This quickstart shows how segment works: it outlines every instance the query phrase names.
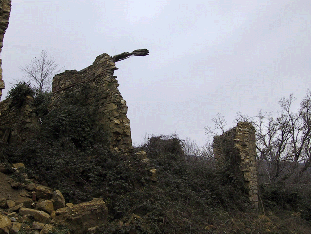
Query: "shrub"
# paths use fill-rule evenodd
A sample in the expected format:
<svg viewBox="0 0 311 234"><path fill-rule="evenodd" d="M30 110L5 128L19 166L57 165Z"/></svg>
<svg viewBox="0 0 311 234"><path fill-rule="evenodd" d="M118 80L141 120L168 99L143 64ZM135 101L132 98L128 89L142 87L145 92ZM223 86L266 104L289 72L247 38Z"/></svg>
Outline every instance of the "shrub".
<svg viewBox="0 0 311 234"><path fill-rule="evenodd" d="M52 93L48 92L40 92L36 94L34 100L34 105L36 109L36 113L39 118L40 116L40 118L48 114L49 110L49 106L51 102Z"/></svg>
<svg viewBox="0 0 311 234"><path fill-rule="evenodd" d="M153 136L148 139L148 142L142 147L148 152L148 156L152 158L155 157L159 158L162 157L168 157L167 159L177 160L179 159L183 159L184 157L184 152L182 147L182 143L183 141L179 139L177 135L165 136L166 135L161 135L159 136Z"/></svg>
<svg viewBox="0 0 311 234"><path fill-rule="evenodd" d="M12 89L9 91L8 96L12 101L10 107L15 107L19 108L24 105L27 96L35 97L34 96L35 92L33 88L31 87L29 83L23 82L19 82L18 84L14 85Z"/></svg>

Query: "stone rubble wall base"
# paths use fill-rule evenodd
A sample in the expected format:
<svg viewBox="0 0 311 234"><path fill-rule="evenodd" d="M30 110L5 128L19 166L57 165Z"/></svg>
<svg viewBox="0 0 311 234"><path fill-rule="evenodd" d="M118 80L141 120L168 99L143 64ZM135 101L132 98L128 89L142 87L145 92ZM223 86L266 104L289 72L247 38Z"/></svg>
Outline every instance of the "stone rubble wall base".
<svg viewBox="0 0 311 234"><path fill-rule="evenodd" d="M33 233L34 230L41 234L56 233L60 233L55 231L59 226L66 227L68 233L80 234L85 233L93 233L88 230L95 230L97 227L106 223L108 219L108 208L102 198L95 198L90 201L77 204L66 203L64 198L61 192L39 184L36 184L29 179L27 184L19 184L18 188L13 187L19 192L19 198L15 197L11 200L3 197L0 200L0 234L23 233ZM20 168L25 168L23 164L19 163ZM12 183L11 186L13 190Z"/></svg>

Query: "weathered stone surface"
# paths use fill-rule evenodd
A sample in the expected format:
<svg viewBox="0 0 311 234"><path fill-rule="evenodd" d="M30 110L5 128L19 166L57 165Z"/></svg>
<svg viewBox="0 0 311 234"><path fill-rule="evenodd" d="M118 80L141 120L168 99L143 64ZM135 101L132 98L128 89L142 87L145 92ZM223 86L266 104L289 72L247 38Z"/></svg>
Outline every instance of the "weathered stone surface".
<svg viewBox="0 0 311 234"><path fill-rule="evenodd" d="M18 222L13 222L12 229L11 227L10 234L12 233L15 234L19 233L20 229L21 231L22 225L22 224Z"/></svg>
<svg viewBox="0 0 311 234"><path fill-rule="evenodd" d="M46 234L53 233L54 228L53 225L49 224L46 224L40 232L40 234Z"/></svg>
<svg viewBox="0 0 311 234"><path fill-rule="evenodd" d="M107 54L103 54L98 56L92 65L80 71L71 70L57 75L54 77L52 86L53 96L53 105L57 106L58 101L62 99L66 93L70 92L73 93L80 89L83 85L88 84L91 88L92 92L88 93L89 106L95 110L97 110L96 117L97 115L97 122L100 127L105 126L108 138L108 141L111 149L120 152L129 152L132 148L132 144L130 126L130 122L126 115L128 109L125 101L122 97L118 89L118 82L113 74L116 67L112 57Z"/></svg>
<svg viewBox="0 0 311 234"><path fill-rule="evenodd" d="M25 169L25 165L22 163L15 163L14 165L13 163L13 168L20 169Z"/></svg>
<svg viewBox="0 0 311 234"><path fill-rule="evenodd" d="M7 202L6 200L8 208L11 208L15 206L15 202L11 200L7 200Z"/></svg>
<svg viewBox="0 0 311 234"><path fill-rule="evenodd" d="M4 209L7 208L7 204L6 199L2 198L4 199L0 199L0 208Z"/></svg>
<svg viewBox="0 0 311 234"><path fill-rule="evenodd" d="M75 205L72 203L66 203L66 207L69 207L71 208Z"/></svg>
<svg viewBox="0 0 311 234"><path fill-rule="evenodd" d="M236 178L239 178L244 181L245 186L249 192L249 199L256 209L258 209L258 181L257 176L256 153L256 148L255 129L251 123L245 122L239 122L236 127L231 129L223 134L224 135L214 137L213 147L215 156L219 169L229 171L234 174Z"/></svg>
<svg viewBox="0 0 311 234"><path fill-rule="evenodd" d="M34 210L34 209L25 208L21 208L19 211L19 214L22 215L28 215L32 217L37 221L44 223L49 223L50 221L50 215L43 211Z"/></svg>
<svg viewBox="0 0 311 234"><path fill-rule="evenodd" d="M127 116L127 109L126 102L122 97L118 89L119 84L116 78L113 74L116 67L111 56L107 54L103 54L98 56L92 65L80 71L66 71L55 76L53 80L52 90L53 94L50 110L59 106L67 94L74 95L84 89L87 84L89 90L86 94L87 104L94 114L95 118L95 122L94 129L98 129L104 132L107 137L98 139L100 141L104 141L105 144L109 145L110 149L117 152L128 153L132 151L132 146L130 122ZM27 96L25 103L19 108L15 108L11 106L11 100L9 99L0 102L0 141L5 144L18 144L26 141L32 136L36 135L40 128L40 121L35 110L34 101L33 97Z"/></svg>
<svg viewBox="0 0 311 234"><path fill-rule="evenodd" d="M8 209L10 210L7 211L11 212L15 212L19 210L20 208L24 207L24 204L22 203L19 204L14 206Z"/></svg>
<svg viewBox="0 0 311 234"><path fill-rule="evenodd" d="M53 192L53 196L52 198L55 211L56 210L60 208L62 208L66 206L65 199L62 194L59 190L57 190Z"/></svg>
<svg viewBox="0 0 311 234"><path fill-rule="evenodd" d="M4 233L7 234L8 234L10 229L12 225L12 223L10 219L6 216L0 214L0 234Z"/></svg>
<svg viewBox="0 0 311 234"><path fill-rule="evenodd" d="M37 116L36 117L35 109L33 105L34 100L31 96L27 96L24 105L20 108L16 108L10 107L11 103L10 98L0 102L0 143L5 144L14 144L12 143L19 144L25 141L30 137L35 135L40 126L40 123Z"/></svg>
<svg viewBox="0 0 311 234"><path fill-rule="evenodd" d="M150 169L149 172L150 170L151 176L150 177L151 181L156 182L157 180L157 176L156 171L158 170L154 169Z"/></svg>
<svg viewBox="0 0 311 234"><path fill-rule="evenodd" d="M22 190L19 194L21 197L26 198L30 198L31 197L30 193L25 190Z"/></svg>
<svg viewBox="0 0 311 234"><path fill-rule="evenodd" d="M37 199L51 199L53 196L53 190L51 188L41 185L37 185L35 191L36 191L36 195Z"/></svg>
<svg viewBox="0 0 311 234"><path fill-rule="evenodd" d="M50 200L41 200L43 201L39 201L37 204L37 207L35 207L39 210L45 211L46 212L50 214L54 211L54 209L53 202Z"/></svg>
<svg viewBox="0 0 311 234"><path fill-rule="evenodd" d="M57 216L56 215L55 209L50 215L51 219L53 219Z"/></svg>
<svg viewBox="0 0 311 234"><path fill-rule="evenodd" d="M42 230L44 228L45 224L43 223L37 222L33 222L32 224L32 228L38 230Z"/></svg>
<svg viewBox="0 0 311 234"><path fill-rule="evenodd" d="M6 215L10 218L12 217L16 217L17 215L17 213L16 212L12 212Z"/></svg>
<svg viewBox="0 0 311 234"><path fill-rule="evenodd" d="M36 187L35 183L31 183L27 184L25 188L27 188L25 189L29 191L33 191L37 188Z"/></svg>
<svg viewBox="0 0 311 234"><path fill-rule="evenodd" d="M107 220L108 211L105 202L101 199L93 199L92 201L83 203L77 204L72 207L59 208L56 212L56 216L54 220L55 224L60 224L68 226L73 232L78 234L83 233L89 228L97 226L106 222Z"/></svg>
<svg viewBox="0 0 311 234"><path fill-rule="evenodd" d="M1 53L3 45L3 41L4 35L9 23L9 20L11 8L11 0L1 0L0 3L0 53ZM2 77L2 67L1 69L2 64L2 60L0 58L0 101L1 99L2 93L2 89L6 88L5 87Z"/></svg>
<svg viewBox="0 0 311 234"><path fill-rule="evenodd" d="M96 227L88 228L87 233L90 234L94 234L98 233L98 231L99 227L97 225Z"/></svg>
<svg viewBox="0 0 311 234"><path fill-rule="evenodd" d="M33 206L34 203L33 200L28 198L29 199L26 199L22 202L23 206L23 207L28 208L34 207Z"/></svg>

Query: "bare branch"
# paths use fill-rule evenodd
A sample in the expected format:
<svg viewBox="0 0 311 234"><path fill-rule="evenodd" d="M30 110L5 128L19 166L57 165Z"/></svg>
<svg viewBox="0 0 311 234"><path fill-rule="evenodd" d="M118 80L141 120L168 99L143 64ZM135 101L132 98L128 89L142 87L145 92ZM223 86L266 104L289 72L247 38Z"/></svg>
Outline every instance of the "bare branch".
<svg viewBox="0 0 311 234"><path fill-rule="evenodd" d="M35 57L31 62L31 63L21 68L21 69L29 80L34 82L39 92L50 90L51 88L52 79L55 74L61 70L58 70L58 65L53 58L49 57L48 58L47 52L43 50L41 53L39 58Z"/></svg>

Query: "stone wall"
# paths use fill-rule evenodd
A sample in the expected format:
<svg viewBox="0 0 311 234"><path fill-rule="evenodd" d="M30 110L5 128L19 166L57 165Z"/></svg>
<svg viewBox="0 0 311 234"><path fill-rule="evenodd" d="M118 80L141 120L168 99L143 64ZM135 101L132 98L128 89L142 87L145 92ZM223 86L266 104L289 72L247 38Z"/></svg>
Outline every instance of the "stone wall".
<svg viewBox="0 0 311 234"><path fill-rule="evenodd" d="M69 105L73 104L65 98L70 97L83 97L83 105L89 109L95 122L93 128L104 132L105 139L97 139L97 141L103 141L115 152L130 153L132 149L130 122L127 116L127 106L118 89L118 82L113 74L116 67L111 56L105 54L98 56L92 65L80 71L72 70L64 72L55 76L53 80L52 89L52 100L49 109L51 111L63 105L61 104ZM25 141L31 136L37 134L40 129L40 119L36 110L33 97L27 96L23 105L19 109L12 104L12 100L8 98L0 103L0 146L13 143L18 144ZM86 119L91 116L85 116Z"/></svg>
<svg viewBox="0 0 311 234"><path fill-rule="evenodd" d="M52 107L53 108L57 107L58 103L69 93L73 94L76 92L81 92L82 86L88 85L91 91L87 95L87 100L89 107L95 109L97 121L102 126L106 126L109 144L112 150L125 153L132 149L132 142L131 137L130 122L126 115L128 107L126 106L126 102L122 97L118 89L119 84L114 75L114 70L117 70L115 63L112 58L112 57L107 54L102 54L96 58L92 65L80 71L72 70L56 75L53 80L52 89L53 94Z"/></svg>
<svg viewBox="0 0 311 234"><path fill-rule="evenodd" d="M229 171L232 175L244 182L244 184L249 194L249 199L256 209L258 209L258 182L257 177L256 154L256 150L255 129L250 123L246 122L239 122L236 127L231 129L223 134L224 135L214 137L213 147L214 151L215 158L217 161L218 168L221 170L225 170Z"/></svg>
<svg viewBox="0 0 311 234"><path fill-rule="evenodd" d="M9 19L11 8L11 0L0 0L0 53L1 53L3 45L3 43L4 35L9 23ZM2 89L6 88L5 87L4 82L2 78L2 67L1 69L2 64L2 60L0 58L0 101L1 99L2 93Z"/></svg>
<svg viewBox="0 0 311 234"><path fill-rule="evenodd" d="M25 141L31 136L37 133L40 126L37 116L34 109L33 104L34 99L30 96L27 96L25 102L20 108L12 107L11 103L12 101L11 99L7 99L1 102L0 103L0 146L5 145L11 143L20 143Z"/></svg>

